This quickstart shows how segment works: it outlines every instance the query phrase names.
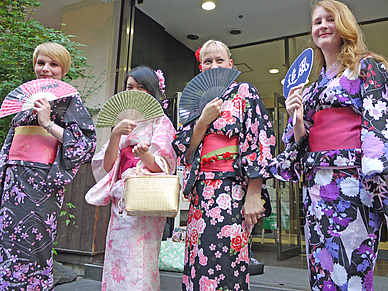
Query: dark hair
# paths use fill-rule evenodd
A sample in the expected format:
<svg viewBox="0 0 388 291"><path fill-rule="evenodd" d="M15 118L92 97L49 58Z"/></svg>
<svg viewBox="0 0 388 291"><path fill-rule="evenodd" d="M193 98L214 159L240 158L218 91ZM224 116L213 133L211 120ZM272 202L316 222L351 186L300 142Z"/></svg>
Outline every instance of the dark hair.
<svg viewBox="0 0 388 291"><path fill-rule="evenodd" d="M126 90L127 80L128 82L128 77L132 77L136 82L144 86L145 89L160 102L161 96L161 92L159 86L159 80L157 76L153 70L148 67L144 66L140 66L130 70L127 74L124 83L124 90Z"/></svg>

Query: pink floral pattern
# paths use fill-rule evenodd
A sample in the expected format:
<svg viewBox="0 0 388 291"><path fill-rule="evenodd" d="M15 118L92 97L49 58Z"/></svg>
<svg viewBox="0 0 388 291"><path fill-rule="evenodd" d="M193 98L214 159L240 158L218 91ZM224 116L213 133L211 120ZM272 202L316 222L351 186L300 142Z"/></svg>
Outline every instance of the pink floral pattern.
<svg viewBox="0 0 388 291"><path fill-rule="evenodd" d="M186 160L186 152L190 145L191 137L194 124L189 125L179 130L173 144L181 164L185 166L184 185L184 194L191 200L188 218L184 274L182 285L182 290L249 290L248 260L249 256L249 238L251 229L247 227L243 216L242 209L244 203L248 178L265 178L267 174L263 169L274 152L274 136L271 123L255 87L247 83L234 83L222 97L224 101L221 116L210 125L206 134L219 134L231 137L237 135L239 139L239 152L233 156L234 172L221 171L217 172L203 172L199 170L202 142L190 159ZM259 131L266 133L261 138L263 146L259 147ZM266 155L262 157L262 151L267 150Z"/></svg>
<svg viewBox="0 0 388 291"><path fill-rule="evenodd" d="M102 290L110 290L114 291L123 290L139 291L148 290L160 290L160 285L158 261L161 240L166 220L166 217L154 217L128 216L123 208L120 208L119 203L122 193L123 185L122 180L118 180L118 169L120 161L120 154L111 172L105 173L103 165L107 142L100 152L95 155L92 161L93 174L98 182L90 189L85 198L88 203L99 206L108 204L112 200L110 221L107 234L102 285ZM175 134L175 130L167 115L159 118L141 122L129 136L121 136L119 151L128 146L132 146L142 141L149 141L151 145L150 150L154 155L159 166L164 170L164 164L158 157L163 157L168 165L171 173L175 173L176 161L176 156L171 144ZM132 176L136 174L136 168L129 168L121 175L126 176ZM152 175L150 171L142 165L141 173ZM123 215L118 214L123 209Z"/></svg>

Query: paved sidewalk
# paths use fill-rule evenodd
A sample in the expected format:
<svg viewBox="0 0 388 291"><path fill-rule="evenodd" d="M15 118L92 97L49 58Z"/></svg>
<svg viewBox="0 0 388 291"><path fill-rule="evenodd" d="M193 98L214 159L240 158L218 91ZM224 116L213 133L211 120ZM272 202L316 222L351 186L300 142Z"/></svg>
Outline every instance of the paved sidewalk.
<svg viewBox="0 0 388 291"><path fill-rule="evenodd" d="M264 266L264 274L258 275L254 275L250 277L251 285L251 291L271 291L280 290L285 291L310 290L308 280L308 270L291 268L268 266ZM101 291L101 282L85 279L79 279L79 280L69 283L61 285L55 287L55 291ZM161 271L161 291L180 291L181 287L182 273ZM388 278L386 277L374 276L374 290L387 290L388 282Z"/></svg>

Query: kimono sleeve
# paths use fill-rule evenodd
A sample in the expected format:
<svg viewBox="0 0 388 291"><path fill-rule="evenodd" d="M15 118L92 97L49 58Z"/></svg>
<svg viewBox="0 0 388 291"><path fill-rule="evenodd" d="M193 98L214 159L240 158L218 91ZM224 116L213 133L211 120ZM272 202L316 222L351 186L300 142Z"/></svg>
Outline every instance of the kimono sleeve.
<svg viewBox="0 0 388 291"><path fill-rule="evenodd" d="M7 162L9 159L9 152L12 142L15 131L13 127L9 130L9 131L0 152L0 189L3 189L3 186L5 174L5 170L7 163Z"/></svg>
<svg viewBox="0 0 388 291"><path fill-rule="evenodd" d="M238 95L245 99L243 107L243 114L244 118L242 127L243 129L240 135L240 152L242 160L242 175L252 179L265 178L269 177L265 167L273 156L275 152L276 141L271 122L261 99L255 87L247 83L241 83L238 88Z"/></svg>
<svg viewBox="0 0 388 291"><path fill-rule="evenodd" d="M361 86L361 94L363 109L361 131L361 139L363 155L362 158L362 172L366 177L378 174L388 175L388 117L387 113L388 107L388 75L385 66L381 63L371 58L366 58L361 61L361 75L366 77Z"/></svg>
<svg viewBox="0 0 388 291"><path fill-rule="evenodd" d="M188 160L187 157L187 153L191 143L191 140L196 120L191 123L187 125L184 127L179 128L179 129L176 134L176 138L173 141L172 145L178 157L179 163L180 165L185 166L192 164L196 157L199 156L199 149L196 149L192 154ZM202 143L201 143L198 148L200 148Z"/></svg>
<svg viewBox="0 0 388 291"><path fill-rule="evenodd" d="M165 166L163 162L159 157L162 157L167 163L171 174L175 173L176 165L176 154L172 146L172 142L175 136L175 130L173 125L170 120L167 116L163 116L155 121L154 127L154 131L151 139L151 143L150 150L155 156L155 161L162 170L165 171Z"/></svg>
<svg viewBox="0 0 388 291"><path fill-rule="evenodd" d="M63 145L61 154L66 166L67 170L77 167L92 159L96 145L96 134L92 119L85 107L80 97L77 95L72 97L63 119L64 126Z"/></svg>

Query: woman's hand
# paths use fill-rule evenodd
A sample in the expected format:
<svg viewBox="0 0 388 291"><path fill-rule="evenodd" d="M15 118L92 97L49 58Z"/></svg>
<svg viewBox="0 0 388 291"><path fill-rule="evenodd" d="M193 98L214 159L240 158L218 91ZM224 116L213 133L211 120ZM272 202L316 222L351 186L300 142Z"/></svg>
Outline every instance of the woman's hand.
<svg viewBox="0 0 388 291"><path fill-rule="evenodd" d="M304 114L303 107L303 103L302 92L303 84L292 88L289 92L289 94L285 102L286 107L287 111L290 116L293 116L295 109L296 111L296 122L302 122L303 120L303 112Z"/></svg>
<svg viewBox="0 0 388 291"><path fill-rule="evenodd" d="M296 120L293 121L294 133L294 140L297 141L303 136L306 134L306 131L303 120L303 116L304 112L303 103L302 91L303 85L299 85L291 89L289 93L288 97L285 102L286 108L289 115L293 117L294 110L296 110Z"/></svg>
<svg viewBox="0 0 388 291"><path fill-rule="evenodd" d="M223 101L217 97L208 103L203 110L201 115L194 127L193 134L192 134L190 146L186 155L186 159L189 159L193 152L198 146L203 138L209 125L216 119L221 115L221 109Z"/></svg>
<svg viewBox="0 0 388 291"><path fill-rule="evenodd" d="M261 197L261 193L255 193L255 194L247 196L243 207L243 211L245 219L248 225L252 225L256 224L263 215L265 211L264 207L263 206Z"/></svg>
<svg viewBox="0 0 388 291"><path fill-rule="evenodd" d="M222 100L217 97L208 103L203 110L198 122L202 123L208 126L209 125L216 119L221 115L221 109L223 102Z"/></svg>
<svg viewBox="0 0 388 291"><path fill-rule="evenodd" d="M121 135L128 135L137 127L137 123L135 121L127 119L124 119L118 123L114 128L112 131L111 135L114 136L121 137Z"/></svg>
<svg viewBox="0 0 388 291"><path fill-rule="evenodd" d="M128 135L136 128L137 124L137 123L131 120L127 119L124 119L118 123L113 129L111 135L105 154L104 159L104 168L106 172L110 172L113 167L113 166L118 154L119 143L120 141L121 135Z"/></svg>
<svg viewBox="0 0 388 291"><path fill-rule="evenodd" d="M135 146L134 145L133 152L134 156L137 157L141 158L143 155L149 151L150 143L148 141L144 141L139 143Z"/></svg>
<svg viewBox="0 0 388 291"><path fill-rule="evenodd" d="M263 179L249 179L247 193L245 198L245 202L243 206L243 213L247 224L252 225L256 224L262 216L264 214L265 210L262 203L261 194L261 190L263 182Z"/></svg>
<svg viewBox="0 0 388 291"><path fill-rule="evenodd" d="M144 164L150 171L155 173L158 172L162 172L162 170L158 165L155 160L155 158L153 154L149 151L150 145L149 141L144 141L139 143L135 146L134 147L132 151L135 157L139 157Z"/></svg>
<svg viewBox="0 0 388 291"><path fill-rule="evenodd" d="M40 98L34 102L33 110L33 114L37 114L38 118L38 124L43 127L47 127L51 122L51 106L48 101L45 97L41 98Z"/></svg>

